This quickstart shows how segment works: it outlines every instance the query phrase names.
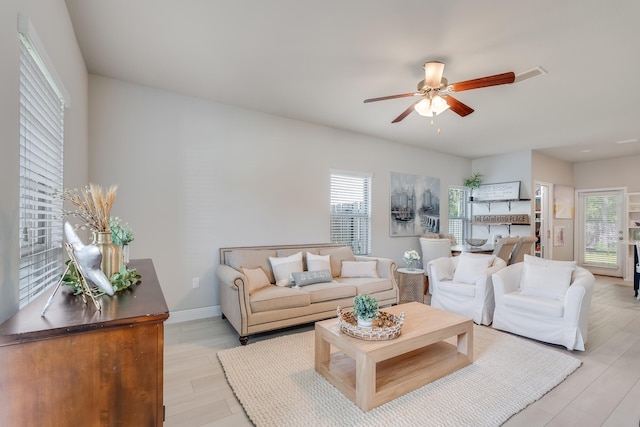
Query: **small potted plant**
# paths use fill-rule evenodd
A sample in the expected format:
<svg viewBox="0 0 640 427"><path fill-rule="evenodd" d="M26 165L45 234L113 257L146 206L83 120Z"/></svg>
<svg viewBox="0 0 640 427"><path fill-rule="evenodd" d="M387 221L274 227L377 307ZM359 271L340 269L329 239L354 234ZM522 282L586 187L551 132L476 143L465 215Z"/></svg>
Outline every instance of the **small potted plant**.
<svg viewBox="0 0 640 427"><path fill-rule="evenodd" d="M481 183L481 176L482 176L479 172L475 172L464 180L464 186L471 189L471 190L479 188L479 187ZM473 201L473 195L470 196L470 201Z"/></svg>
<svg viewBox="0 0 640 427"><path fill-rule="evenodd" d="M379 314L379 300L368 295L364 294L358 294L354 299L354 306L352 312L353 316L357 319L359 327L371 327L373 319L377 318Z"/></svg>
<svg viewBox="0 0 640 427"><path fill-rule="evenodd" d="M416 269L415 268L417 264L420 259L420 255L419 254L416 250L412 249L411 250L405 251L403 258L405 262L407 265L408 270L412 271Z"/></svg>

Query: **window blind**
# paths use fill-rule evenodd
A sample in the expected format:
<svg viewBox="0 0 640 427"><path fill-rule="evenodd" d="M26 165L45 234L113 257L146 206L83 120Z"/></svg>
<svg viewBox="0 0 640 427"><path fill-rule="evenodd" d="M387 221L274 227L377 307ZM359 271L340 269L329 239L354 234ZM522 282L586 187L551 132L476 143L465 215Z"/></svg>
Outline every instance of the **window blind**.
<svg viewBox="0 0 640 427"><path fill-rule="evenodd" d="M366 255L371 253L371 175L352 172L342 172L332 171L330 177L331 192L330 201L331 212L330 233L331 243L343 243L350 246L355 254Z"/></svg>
<svg viewBox="0 0 640 427"><path fill-rule="evenodd" d="M459 244L463 244L465 239L469 233L469 222L467 204L469 194L467 189L458 187L450 187L448 193L448 200L449 204L448 209L449 214L448 223L448 231L455 236L456 240Z"/></svg>
<svg viewBox="0 0 640 427"><path fill-rule="evenodd" d="M20 42L20 112L19 137L20 141L19 220L20 257L19 272L19 307L21 308L58 281L63 271L62 240L62 200L54 196L55 192L63 192L64 99L60 95L60 90L51 79L52 73L46 69L45 61L33 44L33 33L21 33Z"/></svg>

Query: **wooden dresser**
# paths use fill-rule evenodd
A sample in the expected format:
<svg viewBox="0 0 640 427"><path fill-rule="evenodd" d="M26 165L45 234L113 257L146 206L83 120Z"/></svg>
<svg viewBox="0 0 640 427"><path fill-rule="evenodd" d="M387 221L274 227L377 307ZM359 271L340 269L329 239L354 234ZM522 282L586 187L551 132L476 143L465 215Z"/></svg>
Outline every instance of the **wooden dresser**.
<svg viewBox="0 0 640 427"><path fill-rule="evenodd" d="M97 311L91 302L85 305L80 297L73 297L62 286L43 318L40 314L53 289L38 298L0 325L0 425L5 427L22 426L133 426L137 427L162 426L164 417L163 396L163 376L164 322L170 315L151 259L130 261L129 268L136 268L142 277L141 283L112 297L101 296L102 311Z"/></svg>

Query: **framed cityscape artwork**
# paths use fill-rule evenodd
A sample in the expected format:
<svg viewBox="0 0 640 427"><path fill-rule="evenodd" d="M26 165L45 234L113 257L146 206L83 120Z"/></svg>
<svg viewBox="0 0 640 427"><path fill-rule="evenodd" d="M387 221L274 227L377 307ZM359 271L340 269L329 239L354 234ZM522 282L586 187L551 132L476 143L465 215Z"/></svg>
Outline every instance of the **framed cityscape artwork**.
<svg viewBox="0 0 640 427"><path fill-rule="evenodd" d="M390 237L416 236L427 233L439 233L440 227L440 179L431 177L391 172L390 185Z"/></svg>

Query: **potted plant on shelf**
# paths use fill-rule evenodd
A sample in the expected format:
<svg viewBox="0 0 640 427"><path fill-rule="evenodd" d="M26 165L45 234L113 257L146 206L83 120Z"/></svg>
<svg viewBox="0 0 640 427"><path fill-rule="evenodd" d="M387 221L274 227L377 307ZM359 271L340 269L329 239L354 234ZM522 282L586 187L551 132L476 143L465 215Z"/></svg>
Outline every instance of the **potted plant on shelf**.
<svg viewBox="0 0 640 427"><path fill-rule="evenodd" d="M464 179L464 186L472 190L471 191L470 201L473 201L473 189L478 189L481 183L481 176L483 175L478 172L475 172L470 176Z"/></svg>
<svg viewBox="0 0 640 427"><path fill-rule="evenodd" d="M354 306L352 312L353 316L357 319L358 326L363 327L371 327L373 319L377 318L379 314L379 300L368 295L364 294L358 294L354 299Z"/></svg>

